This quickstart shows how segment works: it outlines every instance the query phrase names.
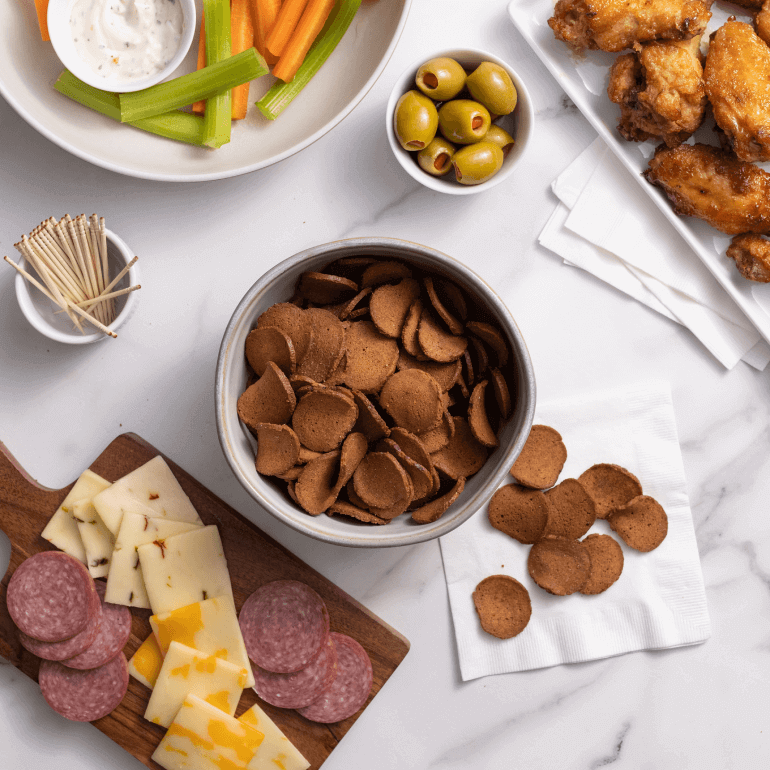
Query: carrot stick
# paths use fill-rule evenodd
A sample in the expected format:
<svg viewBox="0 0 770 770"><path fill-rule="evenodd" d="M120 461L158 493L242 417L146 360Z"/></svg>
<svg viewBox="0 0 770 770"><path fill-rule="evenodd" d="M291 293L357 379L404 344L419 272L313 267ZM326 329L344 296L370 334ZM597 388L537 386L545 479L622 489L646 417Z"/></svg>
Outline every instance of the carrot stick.
<svg viewBox="0 0 770 770"><path fill-rule="evenodd" d="M199 43L197 63L196 69L198 70L203 69L206 65L205 36L205 20L202 12L201 21ZM205 99L192 104L192 112L196 114L203 115L205 112Z"/></svg>
<svg viewBox="0 0 770 770"><path fill-rule="evenodd" d="M266 43L268 51L276 56L281 56L293 33L309 0L285 0L282 5L273 27L267 38Z"/></svg>
<svg viewBox="0 0 770 770"><path fill-rule="evenodd" d="M291 81L304 60L311 46L321 31L335 4L335 0L310 0L278 63L273 70L274 76L285 82Z"/></svg>
<svg viewBox="0 0 770 770"><path fill-rule="evenodd" d="M281 7L281 0L251 0L252 13L254 29L254 44L258 51L265 59L268 65L273 65L278 61L278 57L271 54L266 47L266 39L273 27Z"/></svg>
<svg viewBox="0 0 770 770"><path fill-rule="evenodd" d="M35 0L36 9L41 37L43 41L50 41L47 22L48 0Z"/></svg>
<svg viewBox="0 0 770 770"><path fill-rule="evenodd" d="M254 43L254 33L251 15L249 8L250 0L231 0L231 54L235 55L252 47ZM235 120L246 118L249 94L249 83L245 83L232 89L231 104L231 118Z"/></svg>

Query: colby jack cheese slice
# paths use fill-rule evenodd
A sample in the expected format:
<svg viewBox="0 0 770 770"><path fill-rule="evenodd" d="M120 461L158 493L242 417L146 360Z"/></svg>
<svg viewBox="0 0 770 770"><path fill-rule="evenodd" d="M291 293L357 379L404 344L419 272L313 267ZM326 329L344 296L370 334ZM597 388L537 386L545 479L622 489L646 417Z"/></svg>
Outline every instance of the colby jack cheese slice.
<svg viewBox="0 0 770 770"><path fill-rule="evenodd" d="M110 562L114 546L114 538L112 534L104 525L90 499L76 501L72 506L72 516L78 528L79 533L86 555L86 565L93 578L105 577L109 573Z"/></svg>
<svg viewBox="0 0 770 770"><path fill-rule="evenodd" d="M149 608L150 604L145 587L143 575L137 550L140 546L155 542L162 544L169 537L196 529L201 529L203 525L190 522L175 521L159 518L151 518L137 513L124 513L112 555L105 598L107 602L144 608Z"/></svg>
<svg viewBox="0 0 770 770"><path fill-rule="evenodd" d="M210 525L170 537L162 541L139 546L138 552L147 593L154 614L159 615L210 598L226 595L232 600L232 586L217 526Z"/></svg>
<svg viewBox="0 0 770 770"><path fill-rule="evenodd" d="M154 634L150 634L140 646L129 661L128 668L129 674L150 689L154 688L156 682L163 663L163 657Z"/></svg>
<svg viewBox="0 0 770 770"><path fill-rule="evenodd" d="M89 470L85 470L81 475L47 524L41 535L46 540L52 543L55 547L86 564L86 553L76 523L72 517L72 506L75 502L83 499L90 500L96 495L110 486L110 482Z"/></svg>
<svg viewBox="0 0 770 770"><path fill-rule="evenodd" d="M183 607L176 610L151 617L150 623L163 656L173 640L202 653L216 656L247 670L246 688L254 685L254 679L232 599L229 595L223 595Z"/></svg>
<svg viewBox="0 0 770 770"><path fill-rule="evenodd" d="M145 713L145 719L168 728L187 695L193 694L233 717L245 685L247 673L246 669L234 665L214 656L209 656L173 641L165 657Z"/></svg>
<svg viewBox="0 0 770 770"><path fill-rule="evenodd" d="M260 731L231 717L194 695L188 695L152 757L154 761L167 770L247 770L264 736Z"/></svg>
<svg viewBox="0 0 770 770"><path fill-rule="evenodd" d="M163 458L158 456L120 479L108 489L94 497L94 505L108 529L117 536L123 514L128 511L145 514L149 516L189 522L201 523L199 516Z"/></svg>
<svg viewBox="0 0 770 770"><path fill-rule="evenodd" d="M249 770L307 770L310 764L270 718L258 705L254 706L239 717L238 722L255 728L264 734L264 739L258 748L253 759L249 765Z"/></svg>

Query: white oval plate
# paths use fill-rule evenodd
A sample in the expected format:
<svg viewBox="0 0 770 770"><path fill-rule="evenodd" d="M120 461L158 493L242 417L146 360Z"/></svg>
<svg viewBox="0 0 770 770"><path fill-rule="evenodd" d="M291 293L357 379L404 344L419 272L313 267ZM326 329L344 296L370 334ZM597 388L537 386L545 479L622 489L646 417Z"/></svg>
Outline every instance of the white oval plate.
<svg viewBox="0 0 770 770"><path fill-rule="evenodd" d="M389 60L403 30L412 0L380 0L363 4L345 36L313 80L275 121L266 120L253 105L275 80L269 75L251 83L249 112L245 120L234 121L231 142L218 150L207 150L165 139L122 125L73 102L52 88L63 68L50 43L41 41L33 2L0 2L0 93L29 124L60 147L85 160L112 171L140 178L164 181L203 181L234 176L269 166L309 146L346 117L372 87ZM197 56L196 40L177 74L194 70Z"/></svg>

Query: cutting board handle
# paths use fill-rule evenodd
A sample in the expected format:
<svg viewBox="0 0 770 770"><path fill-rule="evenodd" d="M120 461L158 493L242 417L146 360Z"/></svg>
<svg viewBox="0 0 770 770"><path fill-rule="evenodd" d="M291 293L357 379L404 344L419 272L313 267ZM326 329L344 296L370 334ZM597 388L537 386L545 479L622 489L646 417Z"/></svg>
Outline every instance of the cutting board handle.
<svg viewBox="0 0 770 770"><path fill-rule="evenodd" d="M29 556L41 550L52 548L49 544L40 538L40 534L52 512L56 510L68 490L52 490L42 487L23 469L4 444L0 441L0 528L10 541L11 548L10 559L0 584L0 654L18 667L21 654L14 625L7 611L6 596L8 583L16 568Z"/></svg>

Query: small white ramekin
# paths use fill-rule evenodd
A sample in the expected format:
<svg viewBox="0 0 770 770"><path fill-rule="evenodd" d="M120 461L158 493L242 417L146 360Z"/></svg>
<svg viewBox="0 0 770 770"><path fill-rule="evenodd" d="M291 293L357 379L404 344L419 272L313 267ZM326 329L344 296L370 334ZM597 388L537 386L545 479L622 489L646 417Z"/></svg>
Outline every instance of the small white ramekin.
<svg viewBox="0 0 770 770"><path fill-rule="evenodd" d="M66 68L79 79L87 84L99 89L116 93L124 93L142 90L167 79L179 67L191 46L196 28L196 9L195 0L177 0L181 5L183 13L183 27L179 48L166 67L152 75L139 80L122 80L116 77L103 77L94 71L80 56L73 40L70 23L70 13L75 0L49 0L47 19L49 33L52 45L57 55Z"/></svg>
<svg viewBox="0 0 770 770"><path fill-rule="evenodd" d="M109 336L91 326L87 321L83 320L83 328L86 334L81 334L73 325L68 316L58 308L35 287L31 285L22 275L17 273L15 281L15 292L20 309L28 321L38 332L55 341L73 345L83 345L110 339ZM106 230L109 262L109 275L116 276L134 256L123 240L109 230ZM128 319L137 305L139 290L115 298L116 318L107 328L116 332ZM140 283L139 268L134 264L120 282L113 287L113 292ZM39 280L37 273L26 262L22 257L19 264Z"/></svg>
<svg viewBox="0 0 770 770"><path fill-rule="evenodd" d="M483 192L505 181L512 173L526 150L534 124L534 110L529 92L521 79L509 64L489 52L477 49L451 49L423 55L403 72L395 83L388 102L385 118L387 135L392 152L404 170L420 183L431 189L444 193L456 195L468 195ZM394 114L397 101L405 93L416 88L415 79L419 67L426 62L437 57L455 58L467 71L471 71L484 61L496 63L508 72L517 90L517 107L511 115L500 118L496 123L506 130L514 137L515 143L505 159L501 168L490 180L477 185L464 185L456 182L452 171L442 177L435 177L422 170L416 162L417 153L404 150L396 138L394 128Z"/></svg>

